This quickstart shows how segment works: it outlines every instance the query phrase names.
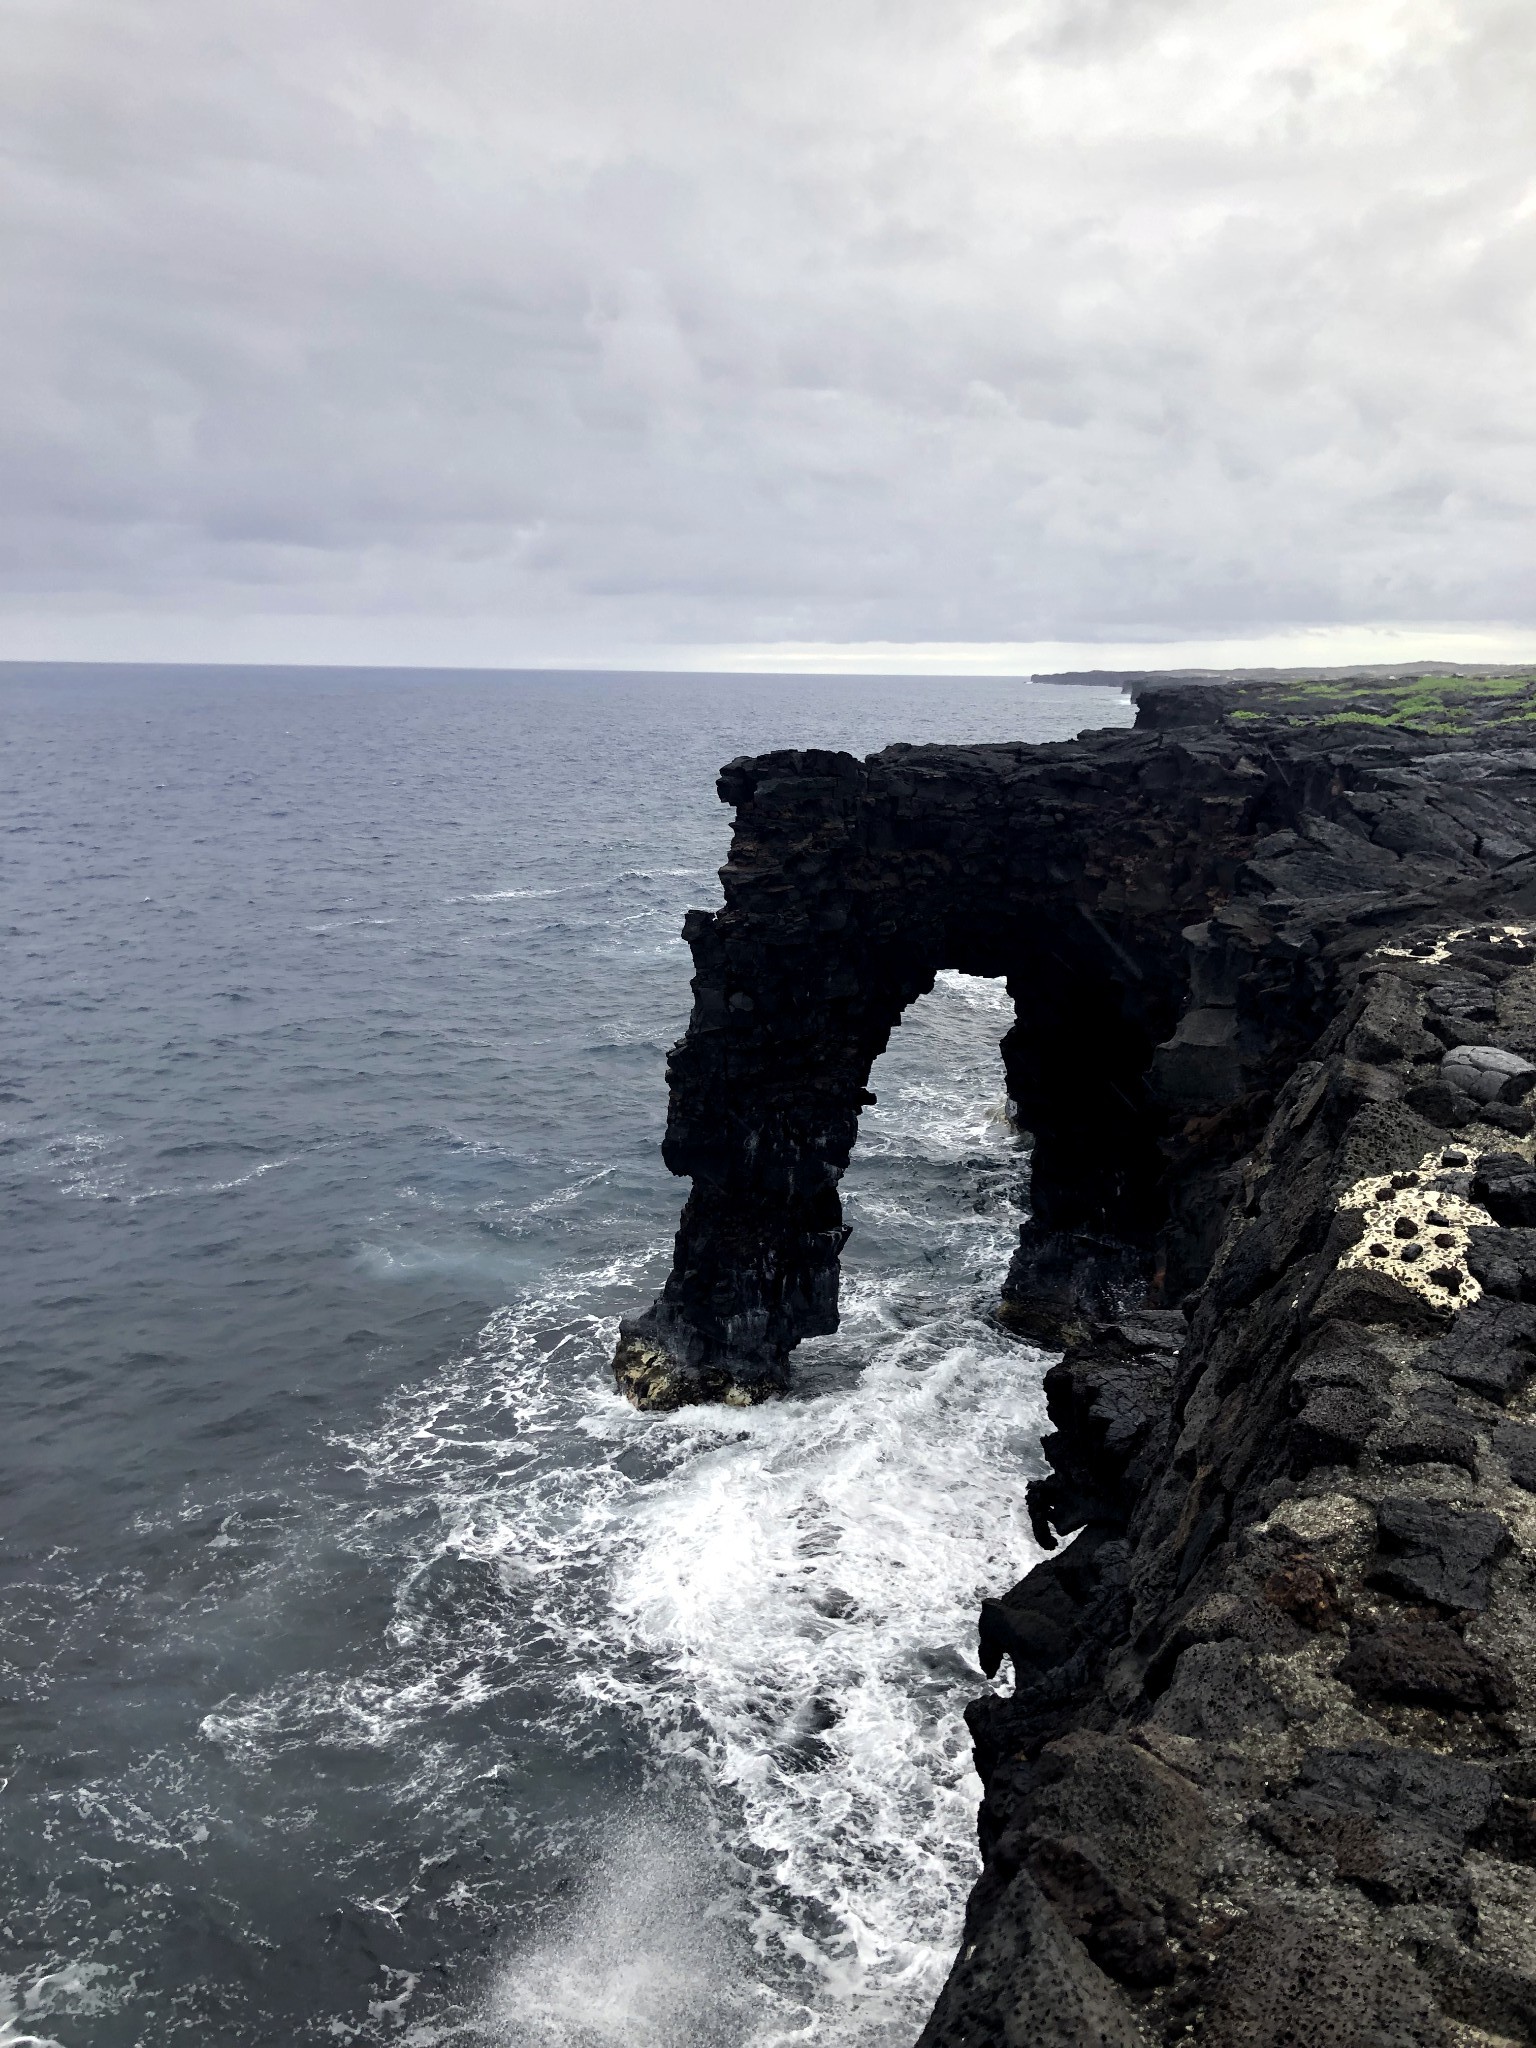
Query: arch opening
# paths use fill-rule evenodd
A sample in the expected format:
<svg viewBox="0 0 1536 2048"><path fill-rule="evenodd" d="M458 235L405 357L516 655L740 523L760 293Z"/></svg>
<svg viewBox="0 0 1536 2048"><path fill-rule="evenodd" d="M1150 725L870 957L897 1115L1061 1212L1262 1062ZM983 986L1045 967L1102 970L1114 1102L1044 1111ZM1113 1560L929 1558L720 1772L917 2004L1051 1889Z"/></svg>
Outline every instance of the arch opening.
<svg viewBox="0 0 1536 2048"><path fill-rule="evenodd" d="M1027 1188L1029 1140L1012 1118L1000 1045L1015 1018L1005 981L946 970L903 1013L868 1075L867 1092L876 1099L861 1109L857 1139L838 1190L849 1238L840 1258L839 1305L844 1322L855 1302L867 1322L871 1313L887 1315L894 1328L929 1314L942 1318L963 1304L973 1314L994 1303L1017 1241Z"/></svg>
<svg viewBox="0 0 1536 2048"><path fill-rule="evenodd" d="M817 999L777 1013L765 1059L752 1060L757 996L727 990L724 1029L734 1043L723 1089L699 1089L689 1067L719 1058L712 1035L693 1032L674 1051L666 1157L673 1170L693 1175L667 1286L647 1317L625 1327L616 1367L623 1387L646 1407L702 1398L749 1403L788 1387L790 1354L801 1341L838 1330L842 1253L851 1231L841 1187L859 1140L861 1117L879 1109L871 1082L905 1016L942 981L998 990L995 1099L1010 1101L1022 1141L1017 1188L1025 1214L999 1292L1000 1318L1018 1333L1053 1343L1089 1315L1111 1315L1156 1293L1163 1200L1162 1120L1147 1083L1156 1047L1177 1017L1182 986L1167 945L1153 945L1141 961L1094 928L1059 931L1049 904L1022 924L949 934L932 967L902 955L849 975L833 956Z"/></svg>

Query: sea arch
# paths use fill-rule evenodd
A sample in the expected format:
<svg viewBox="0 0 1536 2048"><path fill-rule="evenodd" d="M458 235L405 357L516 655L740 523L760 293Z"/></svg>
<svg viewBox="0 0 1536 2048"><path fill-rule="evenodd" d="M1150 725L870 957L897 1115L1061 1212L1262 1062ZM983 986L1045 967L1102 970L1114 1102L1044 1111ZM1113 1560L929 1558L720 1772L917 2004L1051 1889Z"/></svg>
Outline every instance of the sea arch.
<svg viewBox="0 0 1536 2048"><path fill-rule="evenodd" d="M1029 1219L1004 1292L1003 1313L1020 1327L1055 1336L1077 1316L1134 1299L1168 1300L1200 1277L1201 1233L1168 1214L1169 1152L1203 1119L1263 1094L1243 1058L1243 1011L1269 926L1222 913L1246 850L1284 807L1284 787L1232 749L1164 734L1111 732L1049 746L892 747L865 760L826 751L786 751L729 763L717 786L737 817L719 912L690 912L683 928L695 961L693 1016L668 1060L667 1166L690 1181L669 1278L652 1308L623 1324L614 1366L620 1387L642 1407L714 1398L747 1403L785 1389L794 1345L837 1328L839 1259L846 1235L838 1184L851 1158L871 1068L903 1012L946 969L1006 980L1016 1018L1001 1047L1008 1090L1034 1140Z"/></svg>

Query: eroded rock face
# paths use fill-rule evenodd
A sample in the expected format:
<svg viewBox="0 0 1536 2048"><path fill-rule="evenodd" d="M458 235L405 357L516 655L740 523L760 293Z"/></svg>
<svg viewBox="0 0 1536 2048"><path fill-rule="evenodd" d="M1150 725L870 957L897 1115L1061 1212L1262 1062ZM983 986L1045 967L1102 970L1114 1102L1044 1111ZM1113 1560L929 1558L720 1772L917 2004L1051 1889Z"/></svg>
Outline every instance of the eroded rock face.
<svg viewBox="0 0 1536 2048"><path fill-rule="evenodd" d="M1339 921L1327 897L1302 905L1330 971L1330 1018L1276 1091L1261 1135L1232 1166L1236 1189L1208 1275L1162 1349L1128 1353L1106 1324L1093 1324L1049 1373L1051 1475L1031 1493L1042 1535L1076 1539L982 1611L982 1663L1012 1662L1014 1689L978 1699L969 1715L986 1792L980 1828L984 1863L960 1959L923 2040L926 2048L1026 2039L1079 2044L1095 2038L1074 2023L1020 2022L1015 1985L984 1960L1028 1945L1043 1913L1092 1990L1112 1981L1143 2043L1479 2044L1536 2040L1536 1680L1533 1377L1536 1361L1530 1109L1519 1089L1478 1101L1439 1082L1446 1041L1523 1052L1536 970L1529 886L1519 865L1467 900L1462 879L1426 876L1407 861L1419 900L1377 923ZM1124 1850L1096 1807L1061 1790L1056 1757L1089 1735L1141 1749L1180 1776L1204 1819L1164 1878L1178 1910L1142 1913L1140 1947L1107 1945L1076 1903ZM1029 1928L1013 1920L1018 1848L1045 1827L1074 1841L1075 1891L1058 1897L1033 1878L1041 1903ZM1523 769L1508 776L1506 829L1514 833L1535 790Z"/></svg>
<svg viewBox="0 0 1536 2048"><path fill-rule="evenodd" d="M667 1292L624 1336L619 1368L660 1377L662 1398L755 1397L783 1383L794 1341L836 1316L837 1194L869 1068L898 1012L944 965L1009 976L1020 1018L1004 1047L1011 1089L1036 1137L1032 1220L1009 1278L1004 1318L1067 1342L1046 1383L1053 1433L1028 1505L1047 1560L982 1607L979 1660L1001 1682L967 1713L982 1781L982 1876L923 2048L1190 2042L1208 2048L1469 2048L1536 2039L1536 1124L1517 1064L1536 1049L1536 754L1493 736L1457 770L1456 742L1266 723L1262 699L1225 690L1159 708L1140 732L1043 749L893 750L870 761L786 755L728 770L722 789L740 807L724 912L689 925L699 967L694 1024L673 1059L668 1161L695 1179ZM1461 1074L1501 1075L1474 1094Z"/></svg>
<svg viewBox="0 0 1536 2048"><path fill-rule="evenodd" d="M870 1069L904 1010L945 967L1007 978L1017 1018L1002 1047L1007 1086L1033 1143L1030 1218L1004 1292L1004 1315L1018 1331L1054 1341L1131 1304L1175 1307L1207 1274L1247 1160L1281 1090L1350 1002L1348 1064L1367 1088L1398 1066L1414 1108L1438 1129L1460 1129L1475 1117L1519 1137L1534 1123L1521 1098L1536 1072L1536 988L1503 990L1500 975L1522 946L1507 917L1470 928L1525 869L1536 832L1524 805L1536 758L1526 746L1479 753L1465 784L1446 774L1458 744L1372 734L1344 746L1287 715L1272 722L1226 689L1143 691L1138 728L1051 746L895 747L872 757L789 751L729 764L718 786L738 815L719 914L690 913L685 929L696 960L694 1016L670 1060L666 1162L693 1182L668 1283L650 1311L625 1325L616 1365L621 1387L644 1406L781 1391L796 1342L836 1327L839 1256L845 1236L837 1187L855 1140ZM1374 939L1421 945L1402 973L1361 967ZM1285 1250L1279 1219L1238 1253L1246 1264ZM1406 928L1432 905L1446 913L1427 942ZM1317 1209L1301 1189L1295 1227L1309 1229Z"/></svg>
<svg viewBox="0 0 1536 2048"><path fill-rule="evenodd" d="M621 1385L644 1405L781 1390L798 1340L835 1328L843 1224L837 1185L854 1143L871 1067L905 1008L946 968L1007 977L1018 1019L1001 1047L1008 1088L1033 1139L1032 1218L1006 1293L1015 1326L1052 1335L1118 1303L1176 1300L1209 1263L1221 1204L1220 1170L1252 1140L1270 1092L1316 1031L1329 976L1286 912L1235 895L1245 857L1301 814L1286 777L1220 732L1176 736L1109 733L1054 747L892 748L863 762L838 754L786 753L730 764L719 786L738 816L720 914L691 913L685 929L696 962L694 1015L669 1064L668 1166L693 1180L667 1288L649 1313L626 1325L616 1364Z"/></svg>

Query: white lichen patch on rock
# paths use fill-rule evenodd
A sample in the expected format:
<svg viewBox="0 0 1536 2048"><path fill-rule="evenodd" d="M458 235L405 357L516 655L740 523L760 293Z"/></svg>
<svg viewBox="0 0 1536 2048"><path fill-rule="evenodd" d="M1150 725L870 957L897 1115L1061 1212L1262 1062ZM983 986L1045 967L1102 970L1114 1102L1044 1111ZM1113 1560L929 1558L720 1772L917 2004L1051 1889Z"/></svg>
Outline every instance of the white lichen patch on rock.
<svg viewBox="0 0 1536 2048"><path fill-rule="evenodd" d="M1362 1267L1381 1273L1425 1298L1438 1309L1454 1310L1468 1307L1481 1297L1482 1287L1467 1268L1468 1231L1494 1222L1487 1210L1446 1186L1447 1171L1439 1154L1426 1155L1415 1170L1366 1177L1349 1188L1340 1200L1339 1209L1361 1211L1365 1227L1359 1239L1339 1260L1340 1269Z"/></svg>
<svg viewBox="0 0 1536 2048"><path fill-rule="evenodd" d="M1531 929L1518 923L1490 926L1473 926L1456 928L1445 933L1431 944L1407 945L1385 943L1375 948L1371 957L1411 960L1424 965L1442 965L1449 959L1456 944L1467 939L1475 939L1484 944L1523 944L1531 938Z"/></svg>
<svg viewBox="0 0 1536 2048"><path fill-rule="evenodd" d="M1278 1532L1312 1549L1341 1544L1366 1556L1374 1536L1374 1515L1370 1507L1354 1494L1332 1493L1320 1495L1295 1495L1285 1499L1252 1531L1255 1538Z"/></svg>

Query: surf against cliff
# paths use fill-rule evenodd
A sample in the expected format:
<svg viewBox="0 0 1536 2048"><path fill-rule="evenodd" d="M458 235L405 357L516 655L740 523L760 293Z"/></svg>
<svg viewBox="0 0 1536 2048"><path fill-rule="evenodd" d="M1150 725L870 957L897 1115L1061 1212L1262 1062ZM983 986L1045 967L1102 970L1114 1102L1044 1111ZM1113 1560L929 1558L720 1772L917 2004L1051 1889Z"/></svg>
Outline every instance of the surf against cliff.
<svg viewBox="0 0 1536 2048"><path fill-rule="evenodd" d="M1532 679L1436 677L1144 689L1136 729L1052 746L896 747L871 757L787 752L731 763L719 788L738 813L721 912L689 914L696 1005L669 1065L668 1166L693 1180L664 1293L620 1332L617 1381L639 1406L759 1401L788 1387L795 1344L837 1326L840 1196L872 1065L904 1009L945 969L1006 978L1016 1018L1001 1047L1008 1091L1032 1140L1030 1211L997 1308L1004 1325L1066 1349L1047 1377L1050 1475L1028 1489L1037 1536L1057 1553L982 1609L979 1648L989 1674L1011 1664L1015 1691L973 1705L984 1870L923 2048L987 2042L1424 2043L1531 2037L1536 2024L1536 1759L1529 1587L1536 1556L1536 1437L1527 1390L1536 1355L1536 863Z"/></svg>

